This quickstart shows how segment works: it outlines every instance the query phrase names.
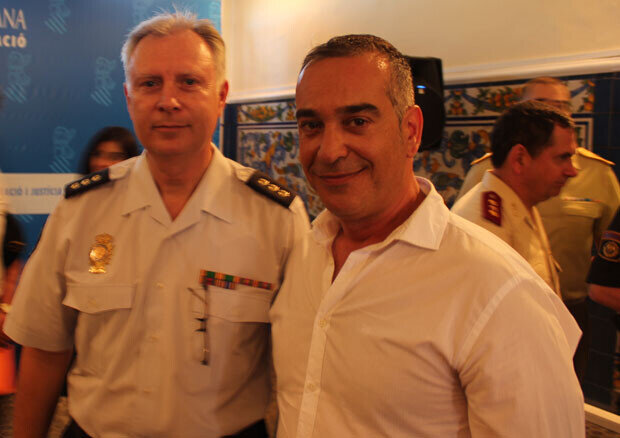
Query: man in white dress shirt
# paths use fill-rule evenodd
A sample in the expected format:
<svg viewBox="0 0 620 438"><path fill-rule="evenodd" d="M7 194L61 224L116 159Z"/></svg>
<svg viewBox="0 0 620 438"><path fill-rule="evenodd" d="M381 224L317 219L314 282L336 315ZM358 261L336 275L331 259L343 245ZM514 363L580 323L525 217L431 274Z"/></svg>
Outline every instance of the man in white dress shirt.
<svg viewBox="0 0 620 438"><path fill-rule="evenodd" d="M336 37L312 50L306 57L298 80L296 98L301 160L307 177L327 207L313 223L313 228L292 251L284 282L271 310L279 411L278 437L526 437L584 437L583 398L570 360L581 333L558 297L514 250L490 233L451 213L429 181L413 176L413 158L419 146L422 129L422 110L414 105L411 74L403 57L389 42L367 34Z"/></svg>
<svg viewBox="0 0 620 438"><path fill-rule="evenodd" d="M456 202L451 211L494 233L521 254L556 293L561 297L557 263L553 257L545 230L535 205L558 194L566 182L578 173L571 162L576 149L574 125L569 116L550 106L536 101L526 101L507 109L496 122L491 137L492 162L494 169L485 173L481 182Z"/></svg>

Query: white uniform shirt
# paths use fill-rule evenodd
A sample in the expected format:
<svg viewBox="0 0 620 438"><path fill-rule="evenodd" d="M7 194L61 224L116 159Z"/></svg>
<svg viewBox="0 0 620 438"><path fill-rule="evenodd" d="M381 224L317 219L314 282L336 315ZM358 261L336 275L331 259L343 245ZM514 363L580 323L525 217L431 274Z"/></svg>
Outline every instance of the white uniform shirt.
<svg viewBox="0 0 620 438"><path fill-rule="evenodd" d="M278 437L501 437L584 437L583 396L573 370L572 356L581 332L563 304L522 258L500 239L449 212L430 182L417 178L427 196L415 212L384 241L352 252L332 284L334 264L330 246L340 227L330 212L323 212L313 224L313 231L293 250L282 287L271 310L275 365L277 374L279 415Z"/></svg>
<svg viewBox="0 0 620 438"><path fill-rule="evenodd" d="M552 254L547 236L539 214L536 207L532 207L532 214L530 214L518 195L505 183L499 178L490 172L485 172L482 181L455 203L451 210L456 214L492 232L514 248L533 268L557 294L561 296L557 266ZM499 225L489 220L484 217L483 192L495 192L501 199L501 224Z"/></svg>
<svg viewBox="0 0 620 438"><path fill-rule="evenodd" d="M213 159L184 209L172 222L160 196L143 155L110 168L113 181L61 202L46 224L40 243L26 266L5 331L20 344L47 350L65 350L76 344L77 360L68 377L69 413L89 435L100 437L134 436L155 437L213 437L231 434L263 418L270 395L268 311L274 292L242 285L233 290L209 286L206 293L198 282L201 269L272 283L278 288L294 237L308 229L307 218L299 197L287 209L244 184L253 171L230 161L215 149ZM98 234L111 234L114 246L104 274L89 273L89 252ZM206 296L209 304L207 327L211 353L209 366L201 364L204 335L200 330Z"/></svg>

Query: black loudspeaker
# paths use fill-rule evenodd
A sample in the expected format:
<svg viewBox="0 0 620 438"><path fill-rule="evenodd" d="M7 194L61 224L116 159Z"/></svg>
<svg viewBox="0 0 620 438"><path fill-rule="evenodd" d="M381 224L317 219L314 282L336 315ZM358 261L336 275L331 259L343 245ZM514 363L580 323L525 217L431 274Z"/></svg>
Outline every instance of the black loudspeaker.
<svg viewBox="0 0 620 438"><path fill-rule="evenodd" d="M412 72L414 85L415 102L422 109L424 120L423 134L419 151L437 148L440 144L442 139L446 116L444 105L444 90L442 64L441 59L432 57L412 57L406 56Z"/></svg>

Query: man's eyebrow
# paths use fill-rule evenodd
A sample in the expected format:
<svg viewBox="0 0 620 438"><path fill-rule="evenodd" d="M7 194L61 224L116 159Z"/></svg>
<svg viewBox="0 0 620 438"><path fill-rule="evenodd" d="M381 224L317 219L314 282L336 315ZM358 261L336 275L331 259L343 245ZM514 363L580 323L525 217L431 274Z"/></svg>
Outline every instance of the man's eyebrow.
<svg viewBox="0 0 620 438"><path fill-rule="evenodd" d="M337 112L344 114L354 114L367 111L375 113L379 113L379 109L375 105L368 103L359 103L361 104L349 105L338 109Z"/></svg>
<svg viewBox="0 0 620 438"><path fill-rule="evenodd" d="M296 118L307 117L316 117L317 115L316 111L315 111L311 109L305 109L301 108L303 109L298 109L296 112Z"/></svg>
<svg viewBox="0 0 620 438"><path fill-rule="evenodd" d="M379 109L375 105L368 103L359 103L361 104L349 105L339 108L335 111L338 113L347 115L351 114L355 114L367 111L375 113L379 113ZM303 108L296 111L296 118L307 117L317 117L317 112L312 109L305 109Z"/></svg>

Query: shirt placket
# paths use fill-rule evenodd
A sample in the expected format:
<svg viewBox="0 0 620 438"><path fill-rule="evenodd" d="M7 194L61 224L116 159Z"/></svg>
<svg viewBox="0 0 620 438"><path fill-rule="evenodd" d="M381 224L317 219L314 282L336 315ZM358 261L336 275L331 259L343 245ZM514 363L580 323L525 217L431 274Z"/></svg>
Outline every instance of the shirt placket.
<svg viewBox="0 0 620 438"><path fill-rule="evenodd" d="M325 350L329 333L331 316L333 310L351 287L364 265L369 254L360 252L355 252L350 254L334 282L330 284L332 269L325 269L322 286L322 298L316 315L314 319L303 392L297 428L297 438L303 438L312 437L317 413L319 399L322 391L321 382L323 367L325 360ZM329 253L330 262L333 269L333 259Z"/></svg>

